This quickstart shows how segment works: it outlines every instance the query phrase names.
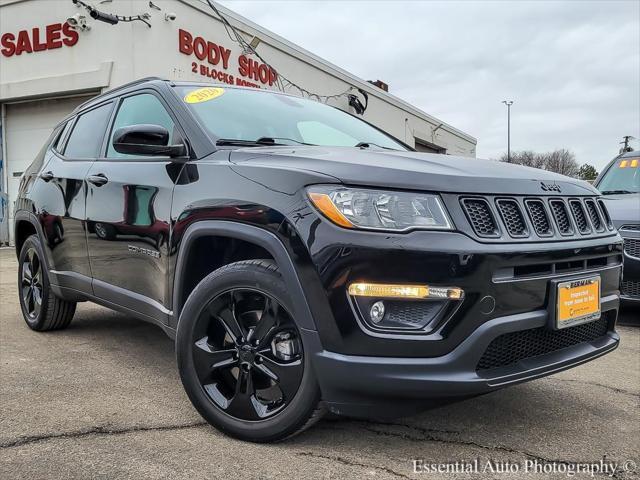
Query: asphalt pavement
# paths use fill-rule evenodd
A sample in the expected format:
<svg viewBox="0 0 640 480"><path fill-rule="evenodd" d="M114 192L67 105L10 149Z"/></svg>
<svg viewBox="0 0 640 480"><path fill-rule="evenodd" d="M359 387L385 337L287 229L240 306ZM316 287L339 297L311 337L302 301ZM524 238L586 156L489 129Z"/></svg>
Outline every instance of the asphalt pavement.
<svg viewBox="0 0 640 480"><path fill-rule="evenodd" d="M637 478L640 474L640 310L624 310L619 330L623 342L616 351L599 359L560 374L393 421L325 420L301 435L276 445L257 445L230 439L206 424L191 405L179 382L172 341L157 327L89 303L80 304L70 328L61 332L37 333L28 329L22 318L17 300L15 255L13 249L0 249L0 478L5 479L183 479L344 479L473 478L474 469L485 478L515 478L527 473L528 478L567 478L575 463L608 462L617 463L613 478ZM442 471L436 475L425 470L437 467ZM580 473L573 478L591 478L589 473ZM597 473L594 478L607 478L607 473Z"/></svg>

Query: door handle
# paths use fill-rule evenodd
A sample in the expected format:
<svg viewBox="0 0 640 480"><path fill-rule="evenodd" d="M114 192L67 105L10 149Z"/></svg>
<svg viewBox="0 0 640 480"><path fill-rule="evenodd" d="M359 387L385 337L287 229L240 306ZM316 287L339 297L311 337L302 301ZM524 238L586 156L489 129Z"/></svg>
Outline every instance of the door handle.
<svg viewBox="0 0 640 480"><path fill-rule="evenodd" d="M42 173L39 175L41 179L47 182L51 181L54 177L54 176L53 172L49 171Z"/></svg>
<svg viewBox="0 0 640 480"><path fill-rule="evenodd" d="M108 179L104 174L100 173L101 174L92 175L88 176L87 181L98 187L103 185L107 183Z"/></svg>

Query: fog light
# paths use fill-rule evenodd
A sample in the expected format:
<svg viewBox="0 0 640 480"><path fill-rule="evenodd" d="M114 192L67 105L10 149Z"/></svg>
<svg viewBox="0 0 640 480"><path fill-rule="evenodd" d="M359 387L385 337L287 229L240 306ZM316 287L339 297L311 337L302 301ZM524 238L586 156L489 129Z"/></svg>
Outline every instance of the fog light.
<svg viewBox="0 0 640 480"><path fill-rule="evenodd" d="M370 316L371 320L374 324L378 324L384 319L385 311L385 307L383 301L376 301L372 306L370 310Z"/></svg>

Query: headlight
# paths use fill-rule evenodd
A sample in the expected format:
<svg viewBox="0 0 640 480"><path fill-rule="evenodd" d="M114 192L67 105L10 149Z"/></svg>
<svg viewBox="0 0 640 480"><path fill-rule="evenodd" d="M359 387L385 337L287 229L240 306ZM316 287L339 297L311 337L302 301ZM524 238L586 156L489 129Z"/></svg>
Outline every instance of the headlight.
<svg viewBox="0 0 640 480"><path fill-rule="evenodd" d="M452 224L446 212L439 196L431 194L414 193L340 187L336 186L313 186L308 188L308 195L315 207L334 223L345 228L357 228L394 231L404 231L412 229L453 229Z"/></svg>

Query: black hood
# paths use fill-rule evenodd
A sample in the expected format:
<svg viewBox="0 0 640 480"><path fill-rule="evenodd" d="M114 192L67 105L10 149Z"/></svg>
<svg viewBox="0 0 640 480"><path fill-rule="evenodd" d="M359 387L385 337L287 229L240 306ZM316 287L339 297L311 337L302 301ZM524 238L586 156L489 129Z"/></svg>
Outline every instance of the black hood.
<svg viewBox="0 0 640 480"><path fill-rule="evenodd" d="M525 194L538 195L599 195L598 191L588 183L543 170L495 161L464 157L425 153L367 149L348 147L318 147L296 146L288 147L247 148L234 150L231 154L231 161L239 165L269 166L280 169L304 170L332 176L344 184L403 189L464 193Z"/></svg>
<svg viewBox="0 0 640 480"><path fill-rule="evenodd" d="M640 224L640 193L634 193L630 194L608 195L603 197L612 220L617 228L626 224Z"/></svg>

